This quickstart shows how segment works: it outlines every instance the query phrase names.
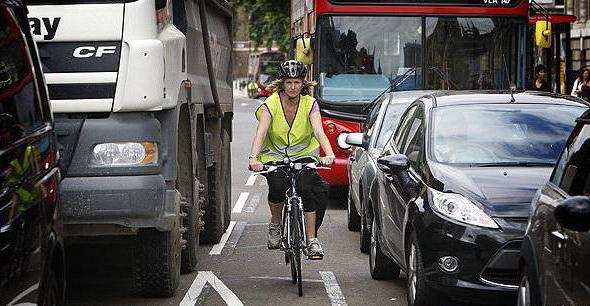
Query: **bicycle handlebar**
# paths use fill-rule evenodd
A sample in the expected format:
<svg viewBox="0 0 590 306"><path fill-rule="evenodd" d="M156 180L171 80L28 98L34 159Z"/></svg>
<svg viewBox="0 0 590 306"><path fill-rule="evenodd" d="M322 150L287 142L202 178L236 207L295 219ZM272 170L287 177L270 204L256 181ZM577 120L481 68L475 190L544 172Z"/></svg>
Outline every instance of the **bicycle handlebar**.
<svg viewBox="0 0 590 306"><path fill-rule="evenodd" d="M322 170L332 170L328 167L321 166L321 163L317 162L307 163L297 163L293 162L287 163L282 162L278 162L271 165L264 165L263 171L256 172L252 172L257 175L269 173L277 171L278 169L285 168L292 170L300 171L305 169Z"/></svg>

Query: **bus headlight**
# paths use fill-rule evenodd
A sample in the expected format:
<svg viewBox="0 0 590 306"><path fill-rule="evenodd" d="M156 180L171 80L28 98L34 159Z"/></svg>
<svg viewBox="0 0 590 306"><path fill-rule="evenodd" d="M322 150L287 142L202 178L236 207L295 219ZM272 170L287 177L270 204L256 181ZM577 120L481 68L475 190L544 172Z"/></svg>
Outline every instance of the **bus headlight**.
<svg viewBox="0 0 590 306"><path fill-rule="evenodd" d="M153 165L158 162L157 144L150 142L139 143L135 142L129 142L127 143L104 143L96 145L93 149L93 153L91 159L91 164L97 166L132 166Z"/></svg>

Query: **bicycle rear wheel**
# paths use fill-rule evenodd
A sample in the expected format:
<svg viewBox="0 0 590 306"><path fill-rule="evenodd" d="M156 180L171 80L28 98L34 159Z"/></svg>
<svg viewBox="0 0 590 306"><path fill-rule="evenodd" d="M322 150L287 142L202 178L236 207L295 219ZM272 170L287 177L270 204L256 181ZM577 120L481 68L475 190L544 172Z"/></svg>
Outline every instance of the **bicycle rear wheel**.
<svg viewBox="0 0 590 306"><path fill-rule="evenodd" d="M292 252L294 256L292 263L292 272L295 268L295 273L297 277L296 281L298 285L298 295L302 297L302 285L301 264L302 242L302 238L303 234L301 230L302 226L301 213L297 205L293 205L291 213L291 222Z"/></svg>

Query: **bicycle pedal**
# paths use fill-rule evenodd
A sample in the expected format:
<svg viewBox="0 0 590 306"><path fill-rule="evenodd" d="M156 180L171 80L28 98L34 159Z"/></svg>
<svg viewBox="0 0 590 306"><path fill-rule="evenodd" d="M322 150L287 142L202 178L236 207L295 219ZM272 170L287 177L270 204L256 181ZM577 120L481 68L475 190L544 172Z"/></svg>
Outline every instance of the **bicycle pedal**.
<svg viewBox="0 0 590 306"><path fill-rule="evenodd" d="M306 258L308 258L308 260L322 260L324 256L322 255L310 255Z"/></svg>

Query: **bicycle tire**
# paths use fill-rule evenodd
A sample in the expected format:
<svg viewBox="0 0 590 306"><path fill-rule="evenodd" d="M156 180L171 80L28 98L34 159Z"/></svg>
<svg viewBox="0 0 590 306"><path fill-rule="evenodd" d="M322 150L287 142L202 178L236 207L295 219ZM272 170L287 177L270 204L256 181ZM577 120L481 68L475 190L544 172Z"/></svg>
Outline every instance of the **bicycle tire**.
<svg viewBox="0 0 590 306"><path fill-rule="evenodd" d="M292 250L294 256L292 264L292 269L295 268L296 273L296 282L298 285L298 295L301 296L303 295L302 288L301 262L301 257L302 247L301 242L302 236L301 225L302 227L301 213L297 205L293 205L291 213Z"/></svg>

